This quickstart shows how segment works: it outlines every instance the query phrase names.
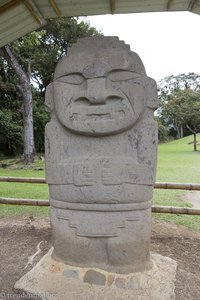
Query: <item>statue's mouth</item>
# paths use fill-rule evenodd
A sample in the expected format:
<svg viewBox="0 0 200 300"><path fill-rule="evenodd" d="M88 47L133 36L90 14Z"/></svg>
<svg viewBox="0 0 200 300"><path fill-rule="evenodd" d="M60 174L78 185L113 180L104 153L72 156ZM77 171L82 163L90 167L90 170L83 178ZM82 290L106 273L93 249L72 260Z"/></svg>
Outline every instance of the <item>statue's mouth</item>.
<svg viewBox="0 0 200 300"><path fill-rule="evenodd" d="M78 105L74 103L74 104L69 105L68 109L67 110L70 114L70 119L72 119L76 121L83 121L87 122L90 121L92 122L110 120L123 119L125 116L127 108L126 104L125 106L121 101L119 101L112 104L92 105L84 106L86 105Z"/></svg>
<svg viewBox="0 0 200 300"><path fill-rule="evenodd" d="M72 130L83 134L90 135L104 135L113 133L118 133L124 130L130 126L135 118L133 109L128 100L125 99L121 100L117 99L116 101L109 101L109 103L99 104L86 104L80 101L75 102L71 102L67 107L66 111L67 119L67 127Z"/></svg>

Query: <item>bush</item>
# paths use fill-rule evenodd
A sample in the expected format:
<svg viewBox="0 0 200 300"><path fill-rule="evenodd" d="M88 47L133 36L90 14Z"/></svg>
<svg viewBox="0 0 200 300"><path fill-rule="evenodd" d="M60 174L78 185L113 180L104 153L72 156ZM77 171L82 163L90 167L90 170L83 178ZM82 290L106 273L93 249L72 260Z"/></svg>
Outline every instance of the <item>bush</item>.
<svg viewBox="0 0 200 300"><path fill-rule="evenodd" d="M158 130L158 138L159 142L163 142L168 140L169 136L169 132L168 130L164 125L160 124L159 123Z"/></svg>
<svg viewBox="0 0 200 300"><path fill-rule="evenodd" d="M23 128L22 126L22 122L19 118L19 114L12 111L8 109L3 109L1 110L0 111L0 153L3 154L3 153L9 155L15 155L19 154L22 150L23 146L23 141L22 132Z"/></svg>

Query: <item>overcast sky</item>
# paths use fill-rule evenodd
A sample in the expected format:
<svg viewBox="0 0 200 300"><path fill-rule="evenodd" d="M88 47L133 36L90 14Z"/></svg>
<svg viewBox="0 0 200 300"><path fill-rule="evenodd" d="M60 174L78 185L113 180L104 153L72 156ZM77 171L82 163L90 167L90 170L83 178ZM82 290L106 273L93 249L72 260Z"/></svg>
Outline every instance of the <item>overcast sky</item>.
<svg viewBox="0 0 200 300"><path fill-rule="evenodd" d="M165 13L152 13L130 14L94 16L86 18L90 21L90 24L103 32L103 34L108 36L112 35L117 36L131 46L131 49L139 54L146 68L147 74L157 80L172 75L177 75L181 73L185 73L194 72L200 74L200 16L189 12L169 12Z"/></svg>

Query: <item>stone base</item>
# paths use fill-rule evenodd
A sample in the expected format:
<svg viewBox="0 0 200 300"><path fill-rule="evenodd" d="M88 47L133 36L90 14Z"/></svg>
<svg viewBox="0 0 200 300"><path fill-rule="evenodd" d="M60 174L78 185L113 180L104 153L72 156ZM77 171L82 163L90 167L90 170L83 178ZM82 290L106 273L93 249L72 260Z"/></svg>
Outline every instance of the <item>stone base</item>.
<svg viewBox="0 0 200 300"><path fill-rule="evenodd" d="M123 300L127 299L132 300L171 300L175 299L174 289L174 285L177 265L175 261L167 257L156 254L151 254L151 258L153 265L152 270L127 274L122 274L112 273L99 269L73 267L60 262L55 261L51 256L53 248L40 260L36 266L18 281L15 283L15 289L28 293L28 296L39 296L43 299L48 300L91 300L107 300L114 299Z"/></svg>

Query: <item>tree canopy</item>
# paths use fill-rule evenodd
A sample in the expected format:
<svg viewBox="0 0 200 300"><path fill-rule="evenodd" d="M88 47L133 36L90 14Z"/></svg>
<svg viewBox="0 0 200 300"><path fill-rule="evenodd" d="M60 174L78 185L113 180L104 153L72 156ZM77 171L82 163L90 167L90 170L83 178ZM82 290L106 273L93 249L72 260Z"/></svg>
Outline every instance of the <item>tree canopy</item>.
<svg viewBox="0 0 200 300"><path fill-rule="evenodd" d="M187 76L186 74L181 74L177 76L171 76L166 78L162 80L159 86L160 107L159 112L160 117L165 125L175 128L178 134L178 137L182 137L184 131L188 131L194 135L194 150L197 150L196 141L196 135L200 128L200 75L199 75L190 72Z"/></svg>
<svg viewBox="0 0 200 300"><path fill-rule="evenodd" d="M173 75L166 77L165 78L160 80L158 85L158 89L159 95L162 99L167 100L167 97L171 95L172 92L181 90L190 89L194 91L199 91L200 89L200 75L194 73L190 73L186 74L183 73L175 76Z"/></svg>

